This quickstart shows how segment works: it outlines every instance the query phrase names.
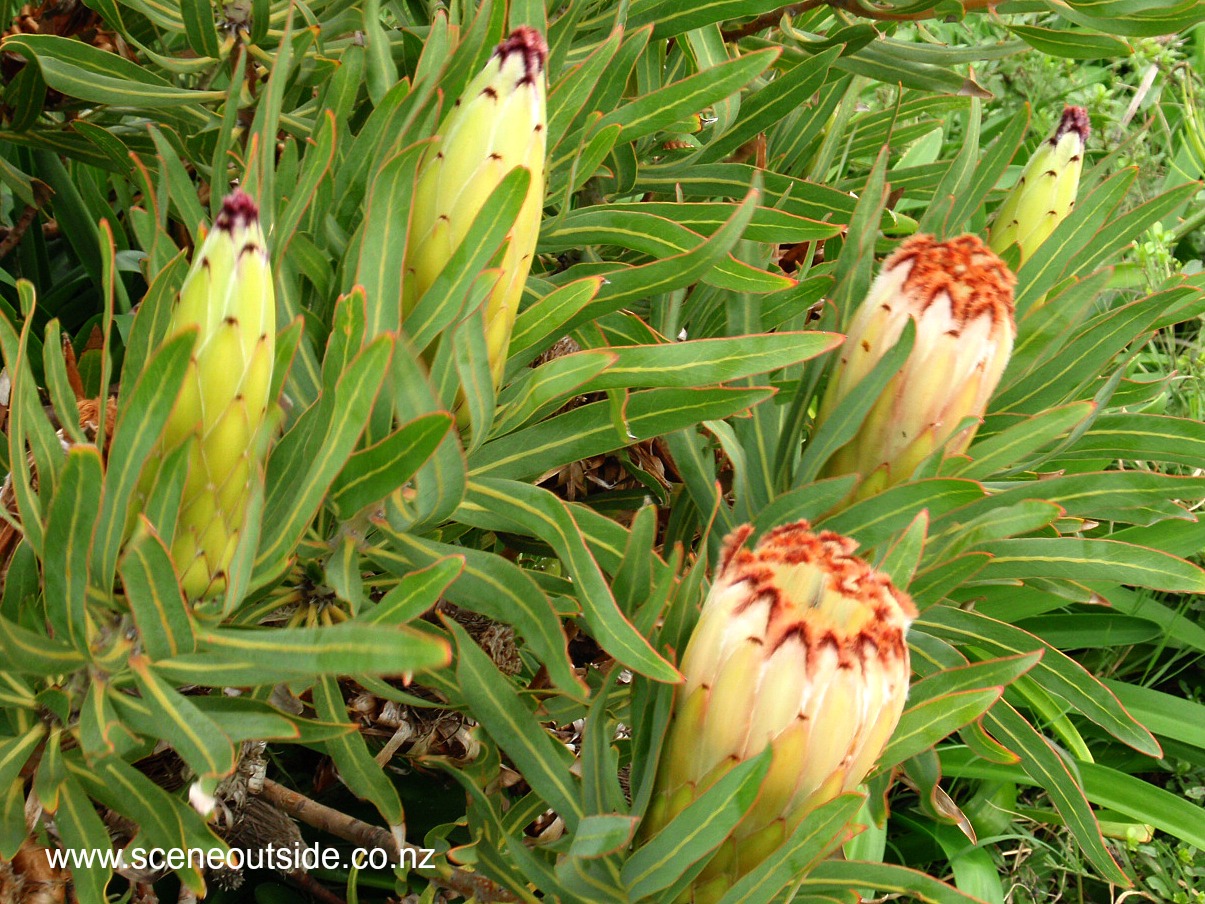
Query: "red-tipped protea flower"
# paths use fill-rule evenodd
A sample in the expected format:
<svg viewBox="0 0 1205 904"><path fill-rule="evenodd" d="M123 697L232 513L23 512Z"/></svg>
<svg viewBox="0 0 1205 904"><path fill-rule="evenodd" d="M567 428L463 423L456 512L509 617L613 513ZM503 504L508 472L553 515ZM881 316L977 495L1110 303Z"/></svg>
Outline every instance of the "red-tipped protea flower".
<svg viewBox="0 0 1205 904"><path fill-rule="evenodd" d="M772 529L751 551L743 546L753 528L744 525L727 538L722 562L680 666L686 682L678 691L653 798L641 832L652 836L736 764L772 748L772 760L756 802L680 901L717 902L736 879L751 870L788 837L811 810L860 784L877 761L903 712L910 672L905 633L916 613L908 596L854 554L856 542L831 532L812 533L805 521Z"/></svg>
<svg viewBox="0 0 1205 904"><path fill-rule="evenodd" d="M489 195L513 168L524 165L532 176L525 199L514 224L501 263L502 272L488 300L485 314L488 354L495 385L504 372L507 349L522 292L534 255L543 203L546 138L546 64L548 47L541 33L529 27L520 27L496 48L483 70L468 84L441 128L439 143L421 164L411 215L411 237L407 246L403 287L403 316L408 316L459 246Z"/></svg>
<svg viewBox="0 0 1205 904"><path fill-rule="evenodd" d="M193 326L200 330L188 374L164 431L163 451L190 442L188 470L171 550L186 595L194 599L215 595L226 587L226 574L242 529L253 481L260 479L260 431L267 413L274 358L275 326L274 290L267 247L254 200L240 190L225 198L221 211L196 255L172 314L170 332Z"/></svg>
<svg viewBox="0 0 1205 904"><path fill-rule="evenodd" d="M1020 248L1020 262L1024 263L1070 213L1075 204L1083 162L1084 149L1090 130L1087 112L1081 107L1067 106L1053 135L1042 143L1028 162L1017 182L1000 206L990 231L990 248L1000 255L1015 242Z"/></svg>
<svg viewBox="0 0 1205 904"><path fill-rule="evenodd" d="M916 336L911 354L872 407L855 437L832 456L824 467L824 477L855 473L865 478L856 493L860 499L910 477L918 464L940 446L953 455L966 450L978 425L957 429L967 416L982 417L1009 359L1014 339L1013 296L1015 277L997 256L972 234L941 242L925 234L907 239L887 260L849 326L838 363L818 410L817 427L828 418L898 340L909 318L916 322Z"/></svg>

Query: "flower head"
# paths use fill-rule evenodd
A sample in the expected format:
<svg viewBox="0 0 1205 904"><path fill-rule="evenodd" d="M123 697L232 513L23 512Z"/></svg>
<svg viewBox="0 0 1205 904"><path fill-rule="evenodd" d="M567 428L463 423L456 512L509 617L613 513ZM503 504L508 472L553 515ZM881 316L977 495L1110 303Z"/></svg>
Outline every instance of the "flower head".
<svg viewBox="0 0 1205 904"><path fill-rule="evenodd" d="M926 234L908 238L885 262L866 299L853 315L839 359L819 408L817 426L830 417L900 337L909 319L916 323L916 338L908 359L877 399L854 438L831 457L823 469L826 476L856 473L864 478L857 495L865 497L888 485L907 480L920 462L941 446L949 453L964 452L974 435L975 425L958 429L965 417L982 417L1007 364L1014 340L1013 299L1014 276L997 256L972 234L941 242Z"/></svg>
<svg viewBox="0 0 1205 904"><path fill-rule="evenodd" d="M905 633L916 613L908 596L854 554L856 542L831 532L812 533L804 521L770 530L751 551L743 546L753 528L741 527L726 540L724 557L680 666L687 682L679 689L644 833L655 833L731 768L771 747L772 761L756 803L695 882L688 901L716 901L736 878L753 868L792 832L809 811L861 783L878 759L903 710L910 672Z"/></svg>

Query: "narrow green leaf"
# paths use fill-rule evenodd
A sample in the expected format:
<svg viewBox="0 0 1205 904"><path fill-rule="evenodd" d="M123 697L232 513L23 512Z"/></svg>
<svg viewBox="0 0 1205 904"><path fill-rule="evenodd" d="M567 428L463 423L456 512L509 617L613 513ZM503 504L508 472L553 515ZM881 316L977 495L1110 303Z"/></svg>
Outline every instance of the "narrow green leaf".
<svg viewBox="0 0 1205 904"><path fill-rule="evenodd" d="M1006 539L983 544L980 548L994 556L987 571L994 577L1008 579L1061 578L1076 580L1105 580L1174 592L1205 593L1205 571L1185 560L1157 550L1111 540L1062 537Z"/></svg>
<svg viewBox="0 0 1205 904"><path fill-rule="evenodd" d="M911 706L903 713L888 745L880 759L882 764L898 764L929 749L955 731L983 715L1002 696L1004 687L999 686L973 690L964 690L944 694Z"/></svg>
<svg viewBox="0 0 1205 904"><path fill-rule="evenodd" d="M123 402L114 432L103 483L104 493L97 526L96 549L92 565L97 585L111 586L122 538L128 523L140 476L158 443L186 375L197 333L196 329L189 329L170 338L152 355Z"/></svg>
<svg viewBox="0 0 1205 904"><path fill-rule="evenodd" d="M553 739L537 721L531 710L508 679L502 676L489 658L457 623L445 618L445 624L455 638L457 651L456 674L460 689L478 721L505 752L531 786L564 820L569 831L574 833L583 815L579 783L570 770L572 756L564 746Z"/></svg>
<svg viewBox="0 0 1205 904"><path fill-rule="evenodd" d="M121 561L120 572L123 586L137 625L144 650L153 661L196 651L196 642L192 628L192 623L169 552L163 541L156 535L145 517L140 517L140 523L127 545Z"/></svg>
<svg viewBox="0 0 1205 904"><path fill-rule="evenodd" d="M405 815L401 801L393 784L369 751L362 734L357 731L328 740L325 746L338 768L340 777L354 794L372 802L391 828L405 825ZM314 706L318 717L329 722L340 721L347 718L347 707L337 680L331 676L324 676L313 687Z"/></svg>
<svg viewBox="0 0 1205 904"><path fill-rule="evenodd" d="M727 417L765 400L773 390L759 388L745 389L714 388L710 389L658 389L634 392L629 395L623 412L626 435L616 430L607 401L589 404L485 444L468 461L474 475L520 479L537 476L551 469L705 421Z"/></svg>
<svg viewBox="0 0 1205 904"><path fill-rule="evenodd" d="M58 489L49 506L46 530L46 551L43 574L47 599L56 603L48 609L51 623L59 634L79 650L87 649L87 614L88 562L93 532L100 508L103 471L99 450L95 446L77 445L68 450Z"/></svg>
<svg viewBox="0 0 1205 904"><path fill-rule="evenodd" d="M922 619L915 623L917 627L935 636L957 644L985 650L992 655L1012 656L1044 649L1042 658L1031 673L1045 689L1061 697L1077 710L1122 742L1149 756L1161 756L1162 750L1151 734L1133 719L1112 694L1081 666L1061 652L1025 631L975 612L937 605L926 610Z"/></svg>
<svg viewBox="0 0 1205 904"><path fill-rule="evenodd" d="M381 626L356 622L346 622L332 627L261 630L213 629L198 631L199 649L195 662L207 658L215 668L214 679L223 680L217 669L227 665L254 664L262 675L349 675L354 674L401 675L448 664L449 652L445 642L402 626L390 626L388 631ZM165 668L173 661L188 663L195 659L184 656L156 664L157 671L166 674Z"/></svg>
<svg viewBox="0 0 1205 904"><path fill-rule="evenodd" d="M817 808L801 821L787 841L763 862L740 878L720 899L720 904L753 904L772 899L780 890L792 886L801 875L806 875L847 837L853 833L849 825L859 808L862 798L853 794L844 794Z"/></svg>
<svg viewBox="0 0 1205 904"><path fill-rule="evenodd" d="M375 444L352 455L332 484L330 490L330 501L340 518L349 518L365 507L379 501L406 484L440 444L453 422L452 416L442 411L414 419Z"/></svg>
<svg viewBox="0 0 1205 904"><path fill-rule="evenodd" d="M768 746L760 754L735 765L633 854L622 867L622 878L631 898L637 900L667 888L681 878L693 865L701 869L707 857L718 847L746 814L755 799L770 765L772 751Z"/></svg>
<svg viewBox="0 0 1205 904"><path fill-rule="evenodd" d="M357 620L371 624L395 625L404 623L418 617L433 607L448 588L464 571L465 561L463 557L448 556L436 560L429 566L407 575L372 608L360 616Z"/></svg>
<svg viewBox="0 0 1205 904"><path fill-rule="evenodd" d="M654 345L612 347L609 351L616 356L616 361L587 385L585 391L652 386L689 388L732 381L772 371L813 358L836 347L842 339L835 334L818 332L785 332L771 334L695 340Z"/></svg>
<svg viewBox="0 0 1205 904"><path fill-rule="evenodd" d="M154 717L149 729L156 736L168 741L185 762L200 776L206 778L221 778L231 773L236 765L234 745L226 735L186 697L179 693L154 672L149 661L143 655L130 656L129 663L135 681L143 697L153 709Z"/></svg>

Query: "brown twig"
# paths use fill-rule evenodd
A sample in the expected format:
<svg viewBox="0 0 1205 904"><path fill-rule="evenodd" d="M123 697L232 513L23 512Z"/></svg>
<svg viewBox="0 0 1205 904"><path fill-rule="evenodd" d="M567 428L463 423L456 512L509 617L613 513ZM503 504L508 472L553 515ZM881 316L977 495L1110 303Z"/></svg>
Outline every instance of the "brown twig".
<svg viewBox="0 0 1205 904"><path fill-rule="evenodd" d="M5 257L14 250L38 213L37 206L27 204L14 224L0 242L0 260Z"/></svg>
<svg viewBox="0 0 1205 904"><path fill-rule="evenodd" d="M763 29L775 26L785 15L796 16L828 4L830 0L804 0L761 15L750 21L733 29L721 31L724 41L734 41L755 34Z"/></svg>
<svg viewBox="0 0 1205 904"><path fill-rule="evenodd" d="M733 41L755 34L763 29L775 26L785 15L796 16L825 5L862 17L878 21L919 21L936 18L932 10L910 13L898 13L889 8L879 8L865 3L860 0L803 0L761 15L752 20L737 27L720 31L724 40ZM964 11L984 10L992 8L1002 0L963 0Z"/></svg>
<svg viewBox="0 0 1205 904"><path fill-rule="evenodd" d="M308 825L366 848L380 848L388 851L395 861L400 861L403 849L416 855L422 850L409 844L400 844L388 830L362 821L319 803L270 779L264 779L261 795L277 807ZM481 875L454 868L436 874L420 873L426 878L467 898L483 902L515 902L521 899Z"/></svg>
<svg viewBox="0 0 1205 904"><path fill-rule="evenodd" d="M898 13L890 8L882 9L869 5L861 0L830 0L830 5L861 17L879 21L920 21L937 18L936 14L929 10L911 13ZM961 0L964 12L993 9L1002 0Z"/></svg>

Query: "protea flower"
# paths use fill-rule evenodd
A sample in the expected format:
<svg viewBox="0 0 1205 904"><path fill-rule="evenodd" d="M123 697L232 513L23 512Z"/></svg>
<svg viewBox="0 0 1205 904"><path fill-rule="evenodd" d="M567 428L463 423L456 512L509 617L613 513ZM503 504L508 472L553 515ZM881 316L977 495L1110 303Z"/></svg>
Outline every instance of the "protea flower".
<svg viewBox="0 0 1205 904"><path fill-rule="evenodd" d="M169 334L194 325L200 330L187 376L164 432L163 451L190 442L188 470L171 550L186 595L196 600L224 590L226 575L243 524L252 483L259 476L259 431L267 413L274 357L275 303L269 256L254 200L237 190L225 199L220 213L196 256L173 311Z"/></svg>
<svg viewBox="0 0 1205 904"><path fill-rule="evenodd" d="M1085 146L1090 130L1087 112L1081 107L1067 106L1053 135L1042 143L1027 164L1016 184L1000 206L990 230L990 248L999 255L1015 242L1020 248L1020 263L1024 263L1070 213L1075 204L1082 167Z"/></svg>
<svg viewBox="0 0 1205 904"><path fill-rule="evenodd" d="M1013 296L1015 278L1002 261L972 234L941 242L926 234L908 238L885 262L866 299L852 317L837 366L818 410L817 427L835 411L899 338L910 317L917 325L912 353L872 407L855 437L828 460L823 476L857 473L864 477L856 496L861 499L889 485L907 480L921 461L944 444L947 453L960 453L968 447L978 425L956 430L967 416L981 417L1009 359L1014 339Z"/></svg>
<svg viewBox="0 0 1205 904"><path fill-rule="evenodd" d="M485 314L489 360L495 385L501 380L513 324L535 250L543 200L546 139L546 61L549 48L539 31L523 26L498 45L484 69L466 87L442 127L439 142L421 164L410 220L411 237L407 247L403 285L403 317L408 316L463 240L486 199L515 166L526 166L531 176L526 198L510 233L501 264L501 274L488 300Z"/></svg>
<svg viewBox="0 0 1205 904"><path fill-rule="evenodd" d="M678 690L651 805L641 830L647 838L658 831L732 767L772 747L772 760L756 802L681 899L699 904L719 900L735 880L753 868L785 840L811 810L860 784L878 759L903 710L911 670L904 633L916 613L908 596L854 554L856 542L831 532L812 533L803 521L773 529L751 551L742 547L753 528L746 525L727 537L722 562L680 666L686 681Z"/></svg>

